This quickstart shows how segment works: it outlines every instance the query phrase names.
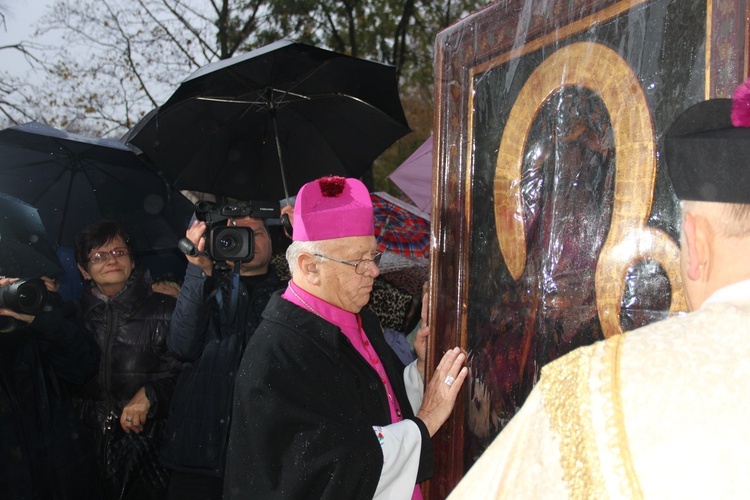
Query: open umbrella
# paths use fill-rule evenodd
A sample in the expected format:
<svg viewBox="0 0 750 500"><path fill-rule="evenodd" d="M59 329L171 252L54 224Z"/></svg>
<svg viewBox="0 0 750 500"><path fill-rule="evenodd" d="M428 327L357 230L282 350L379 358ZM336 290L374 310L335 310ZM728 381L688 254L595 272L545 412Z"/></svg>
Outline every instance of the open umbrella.
<svg viewBox="0 0 750 500"><path fill-rule="evenodd" d="M375 234L378 252L389 252L412 258L425 258L429 256L430 236L430 225L429 216L415 207L409 205L383 192L371 193L375 220Z"/></svg>
<svg viewBox="0 0 750 500"><path fill-rule="evenodd" d="M192 215L193 205L154 170L143 161L133 149L119 141L72 134L41 124L33 122L0 130L0 191L16 197L36 207L55 244L70 247L74 245L75 234L87 224L105 218L113 218L126 225L132 236L137 250L162 250L176 247Z"/></svg>
<svg viewBox="0 0 750 500"><path fill-rule="evenodd" d="M388 176L414 203L418 208L431 214L432 190L433 150L433 136L431 136L418 148L398 167Z"/></svg>
<svg viewBox="0 0 750 500"><path fill-rule="evenodd" d="M42 276L55 277L61 275L64 271L57 258L54 247L49 239L43 224L36 208L24 202L6 194L0 193L0 276L24 278L34 278Z"/></svg>
<svg viewBox="0 0 750 500"><path fill-rule="evenodd" d="M328 174L359 177L386 148L409 131L398 94L395 67L345 55L287 40L282 40L240 56L212 63L196 71L186 79L164 105L148 114L122 139L139 148L180 189L201 191L248 200L268 200L287 199L305 183Z"/></svg>

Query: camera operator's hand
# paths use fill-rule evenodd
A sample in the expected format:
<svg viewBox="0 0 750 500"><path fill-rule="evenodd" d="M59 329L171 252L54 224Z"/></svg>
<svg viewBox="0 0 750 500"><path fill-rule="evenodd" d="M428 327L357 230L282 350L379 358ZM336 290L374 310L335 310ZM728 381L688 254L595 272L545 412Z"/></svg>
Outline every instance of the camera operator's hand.
<svg viewBox="0 0 750 500"><path fill-rule="evenodd" d="M205 221L195 220L187 230L186 233L186 238L194 244L198 251L202 253L205 251L206 244L205 233L207 227ZM187 255L187 260L191 263L201 268L207 276L211 276L213 268L213 263L210 258L204 255L192 256Z"/></svg>
<svg viewBox="0 0 750 500"><path fill-rule="evenodd" d="M6 316L11 317L29 324L35 319L35 316L24 314L19 313L12 310L4 308L0 308L0 316ZM0 279L0 287L6 286L18 280L18 278L12 278L4 277Z"/></svg>

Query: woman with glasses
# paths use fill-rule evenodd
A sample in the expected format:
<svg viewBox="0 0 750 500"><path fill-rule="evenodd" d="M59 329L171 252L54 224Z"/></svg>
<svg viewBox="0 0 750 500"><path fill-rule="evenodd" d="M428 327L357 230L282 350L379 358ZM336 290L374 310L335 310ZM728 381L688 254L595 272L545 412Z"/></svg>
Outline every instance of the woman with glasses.
<svg viewBox="0 0 750 500"><path fill-rule="evenodd" d="M82 276L89 283L79 302L80 312L88 329L94 336L101 350L101 363L98 375L77 394L76 405L85 424L97 431L99 456L109 498L164 498L168 474L157 462L160 441L180 366L168 353L166 339L170 320L176 301L174 297L152 292L150 275L146 268L136 266L131 239L123 226L116 221L107 220L87 226L76 237L75 257Z"/></svg>

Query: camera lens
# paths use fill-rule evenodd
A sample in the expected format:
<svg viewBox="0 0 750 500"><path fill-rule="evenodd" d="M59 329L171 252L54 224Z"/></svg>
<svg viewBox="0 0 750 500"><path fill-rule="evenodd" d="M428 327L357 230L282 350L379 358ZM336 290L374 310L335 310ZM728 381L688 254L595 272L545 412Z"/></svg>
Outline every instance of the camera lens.
<svg viewBox="0 0 750 500"><path fill-rule="evenodd" d="M17 304L19 309L26 311L34 311L40 306L43 301L43 297L38 288L31 286L22 286L18 288L17 297Z"/></svg>
<svg viewBox="0 0 750 500"><path fill-rule="evenodd" d="M39 279L34 279L30 280L20 280L0 288L0 307L5 307L20 313L35 315L42 312L48 297L48 293L43 281Z"/></svg>
<svg viewBox="0 0 750 500"><path fill-rule="evenodd" d="M253 255L253 234L250 228L244 227L223 226L213 229L209 238L209 253L214 261L225 261L246 262L252 259Z"/></svg>
<svg viewBox="0 0 750 500"><path fill-rule="evenodd" d="M234 250L239 244L234 234L224 234L219 240L219 245L222 251L226 252L230 252Z"/></svg>

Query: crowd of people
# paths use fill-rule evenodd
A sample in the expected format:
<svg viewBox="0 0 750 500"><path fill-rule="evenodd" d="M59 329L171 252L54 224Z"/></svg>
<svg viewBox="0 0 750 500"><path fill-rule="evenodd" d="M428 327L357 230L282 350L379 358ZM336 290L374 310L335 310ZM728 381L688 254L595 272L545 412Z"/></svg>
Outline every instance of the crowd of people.
<svg viewBox="0 0 750 500"><path fill-rule="evenodd" d="M0 489L11 498L139 499L298 498L422 498L420 483L433 474L432 438L449 417L469 370L460 347L446 351L432 374L425 373L429 327L425 310L414 339L413 362L391 348L376 317L366 310L382 257L376 250L373 209L368 190L358 179L326 177L304 184L289 211L292 241L285 253L292 279L281 281L271 264L272 245L265 219L232 216L225 224L250 231L254 251L249 259L218 261L206 252L207 223L196 219L186 231L188 265L183 282L164 280L156 292L147 268L138 265L128 230L115 221L100 221L79 231L74 256L87 286L75 304L59 300L55 279L43 279L50 295L42 312L28 315L5 305L0 314L10 320L0 333ZM665 136L665 157L674 189L682 208L681 273L691 312L577 350L549 364L521 410L452 492L452 498L679 497L729 497L745 494L750 482L743 468L750 453L743 380L750 372L750 264L743 259L750 248L750 86L734 99L712 99L693 106L680 115ZM13 283L16 278L0 277L0 288Z"/></svg>
<svg viewBox="0 0 750 500"><path fill-rule="evenodd" d="M186 240L195 251L186 251L185 279L163 276L152 280L148 267L138 263L133 241L124 225L110 219L83 228L76 237L75 260L85 286L79 299L64 303L57 294L57 281L45 278L52 300L36 317L5 307L0 312L15 322L0 337L3 399L0 408L1 435L7 436L0 483L13 498L198 499L287 497L345 497L420 498L418 483L431 475L433 458L430 438L450 414L467 371L459 348L448 353L432 378L424 378L427 326L418 332L407 368L387 341L376 317L361 310L369 301L381 257L375 251L373 209L367 188L358 180L333 177L313 181L301 189L296 205L284 211L297 225L284 227L292 241L286 256L293 279L282 281L271 263L272 243L266 220L247 216L229 217L226 226L247 229L253 246L249 256L221 262L207 250L211 230L205 221L195 219L186 230ZM263 395L256 395L258 381L274 382ZM316 305L325 316L311 314L304 299ZM397 344L404 358L404 335ZM16 280L2 277L0 287Z"/></svg>

